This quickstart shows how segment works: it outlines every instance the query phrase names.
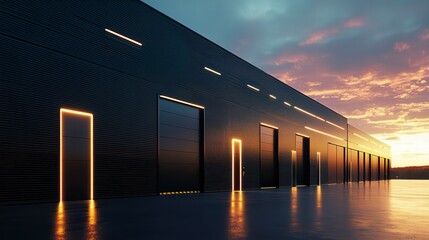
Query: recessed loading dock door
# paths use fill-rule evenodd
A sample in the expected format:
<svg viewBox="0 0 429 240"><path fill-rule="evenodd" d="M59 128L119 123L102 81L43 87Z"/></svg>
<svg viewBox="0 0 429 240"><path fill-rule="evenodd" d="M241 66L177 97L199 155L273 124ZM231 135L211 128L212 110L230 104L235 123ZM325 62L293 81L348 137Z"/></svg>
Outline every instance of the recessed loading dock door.
<svg viewBox="0 0 429 240"><path fill-rule="evenodd" d="M186 102L177 102L160 97L159 102L159 145L158 168L158 190L160 193L179 192L197 192L202 191L203 167L203 161L202 157L203 149L203 111L202 107L195 106L186 104Z"/></svg>
<svg viewBox="0 0 429 240"><path fill-rule="evenodd" d="M273 128L261 125L260 128L260 182L261 188L279 187L278 186L278 130Z"/></svg>

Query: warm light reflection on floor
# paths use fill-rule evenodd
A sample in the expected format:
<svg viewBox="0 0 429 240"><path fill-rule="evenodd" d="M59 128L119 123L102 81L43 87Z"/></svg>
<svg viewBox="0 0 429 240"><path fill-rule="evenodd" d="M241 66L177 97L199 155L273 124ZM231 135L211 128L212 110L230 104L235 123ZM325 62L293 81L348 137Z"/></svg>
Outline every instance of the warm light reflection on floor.
<svg viewBox="0 0 429 240"><path fill-rule="evenodd" d="M93 240L97 239L97 211L96 207L95 202L94 200L89 200L88 215L88 225L87 230L88 228L88 239Z"/></svg>
<svg viewBox="0 0 429 240"><path fill-rule="evenodd" d="M64 208L64 204L65 203L62 202L58 203L56 215L55 238L58 239L66 239L66 221Z"/></svg>
<svg viewBox="0 0 429 240"><path fill-rule="evenodd" d="M321 230L322 224L322 188L321 186L317 186L316 195L316 214L315 225L317 230Z"/></svg>
<svg viewBox="0 0 429 240"><path fill-rule="evenodd" d="M400 235L410 234L410 229L416 237L413 239L418 239L426 234L425 239L429 236L429 227L428 223L429 211L429 181L427 180L422 181L416 180L402 180L390 185L389 212L388 217L393 227L389 228L388 231Z"/></svg>
<svg viewBox="0 0 429 240"><path fill-rule="evenodd" d="M239 239L246 238L247 236L247 232L246 225L244 199L243 192L241 191L240 191L231 192L230 210L229 213L230 213L229 220L230 218L229 227L229 233L228 231L229 239Z"/></svg>
<svg viewBox="0 0 429 240"><path fill-rule="evenodd" d="M293 228L297 228L299 227L298 210L298 188L296 187L292 187L291 190L291 212L290 210L291 218L291 227Z"/></svg>

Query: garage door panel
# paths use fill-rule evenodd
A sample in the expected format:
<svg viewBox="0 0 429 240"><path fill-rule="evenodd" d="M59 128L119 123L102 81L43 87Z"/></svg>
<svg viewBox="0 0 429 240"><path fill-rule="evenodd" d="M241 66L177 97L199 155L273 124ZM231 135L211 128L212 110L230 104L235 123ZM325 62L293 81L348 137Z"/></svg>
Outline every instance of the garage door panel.
<svg viewBox="0 0 429 240"><path fill-rule="evenodd" d="M261 143L271 144L272 146L273 142L273 135L261 135Z"/></svg>
<svg viewBox="0 0 429 240"><path fill-rule="evenodd" d="M187 128L178 127L166 125L162 125L162 127L160 127L160 131L159 133L160 137L165 137L182 139L189 140L198 141L200 137L199 135L200 135L199 131Z"/></svg>
<svg viewBox="0 0 429 240"><path fill-rule="evenodd" d="M265 143L261 142L260 144L261 150L266 151L272 151L274 148L273 143Z"/></svg>
<svg viewBox="0 0 429 240"><path fill-rule="evenodd" d="M180 115L173 114L164 112L160 112L160 125L166 125L191 129L198 130L199 130L199 119L197 118L192 118Z"/></svg>
<svg viewBox="0 0 429 240"><path fill-rule="evenodd" d="M160 150L178 151L187 152L192 152L196 153L199 152L199 142L197 141L192 141L186 140L176 139L161 137L160 140Z"/></svg>
<svg viewBox="0 0 429 240"><path fill-rule="evenodd" d="M262 126L261 127L261 135L265 135L272 136L274 135L274 129L268 127Z"/></svg>
<svg viewBox="0 0 429 240"><path fill-rule="evenodd" d="M196 191L201 191L201 163L202 159L201 154L202 139L200 119L202 110L191 106L162 99L160 99L159 110L159 148L158 171L159 175L158 180L159 192Z"/></svg>
<svg viewBox="0 0 429 240"><path fill-rule="evenodd" d="M260 183L261 187L276 187L278 184L278 172L277 153L275 152L277 148L275 144L277 144L277 134L275 134L276 129L269 128L264 126L260 126Z"/></svg>
<svg viewBox="0 0 429 240"><path fill-rule="evenodd" d="M175 114L189 117L193 118L198 119L199 117L200 110L199 109L182 104L166 100L161 100L160 103L160 111L162 112L166 112Z"/></svg>

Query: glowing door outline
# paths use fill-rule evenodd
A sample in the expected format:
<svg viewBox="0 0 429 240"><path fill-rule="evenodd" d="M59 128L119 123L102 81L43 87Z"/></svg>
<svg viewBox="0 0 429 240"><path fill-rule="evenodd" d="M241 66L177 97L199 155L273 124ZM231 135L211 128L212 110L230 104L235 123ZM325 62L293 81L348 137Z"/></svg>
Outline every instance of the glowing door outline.
<svg viewBox="0 0 429 240"><path fill-rule="evenodd" d="M60 111L60 202L64 201L63 200L63 116L64 114L68 114L89 117L90 119L90 199L88 200L93 200L94 196L94 181L93 170L94 166L93 161L94 163L93 154L93 115L94 114L85 112L73 110L71 109L61 108Z"/></svg>
<svg viewBox="0 0 429 240"><path fill-rule="evenodd" d="M238 152L239 150L239 167L240 171L239 180L239 189L238 191L242 191L242 141L239 139L233 138L231 143L232 145L232 153L231 157L232 167L232 190L233 192L236 191L235 186L235 153L236 149L235 148L235 144L238 143L239 147Z"/></svg>

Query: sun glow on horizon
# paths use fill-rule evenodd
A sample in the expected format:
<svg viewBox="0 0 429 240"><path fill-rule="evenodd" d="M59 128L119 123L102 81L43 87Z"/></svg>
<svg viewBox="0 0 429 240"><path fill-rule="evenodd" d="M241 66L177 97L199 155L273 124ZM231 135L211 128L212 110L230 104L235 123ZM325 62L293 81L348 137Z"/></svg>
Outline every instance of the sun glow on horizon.
<svg viewBox="0 0 429 240"><path fill-rule="evenodd" d="M383 141L390 145L392 150L392 167L420 166L429 165L429 154L428 149L429 135L429 131L421 133L399 134L394 138L390 137L389 138L390 134L373 135L380 139L385 139Z"/></svg>

